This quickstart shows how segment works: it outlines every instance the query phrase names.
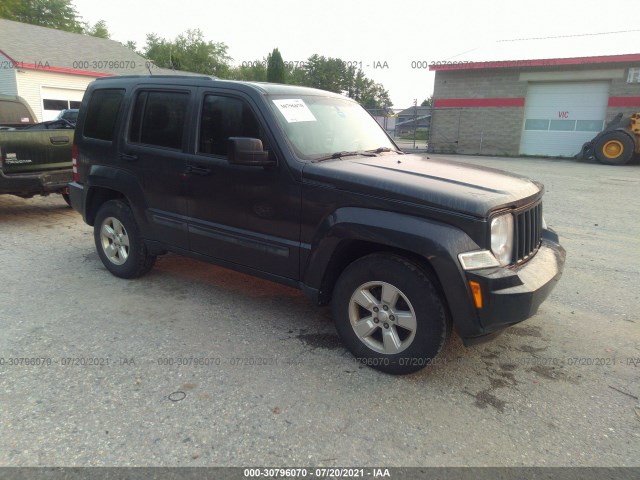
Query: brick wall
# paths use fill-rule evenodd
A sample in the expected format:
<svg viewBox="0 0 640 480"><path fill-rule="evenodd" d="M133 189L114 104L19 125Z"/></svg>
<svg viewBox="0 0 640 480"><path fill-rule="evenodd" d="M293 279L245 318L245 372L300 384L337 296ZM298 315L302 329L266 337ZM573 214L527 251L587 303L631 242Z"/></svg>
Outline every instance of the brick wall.
<svg viewBox="0 0 640 480"><path fill-rule="evenodd" d="M523 107L482 107L480 108L434 108L430 144L430 149L437 153L456 153L502 155L518 155L523 118ZM519 82L519 70L489 70L436 72L434 99L469 98L521 98L526 96L526 82Z"/></svg>
<svg viewBox="0 0 640 480"><path fill-rule="evenodd" d="M627 83L628 69L626 69L624 78L620 79L612 80L610 90L610 97L640 97L640 83ZM629 115L633 113L640 112L640 101L638 105L621 107L608 107L607 112L606 123L612 120L618 113L622 113L625 115ZM635 67L640 69L640 66Z"/></svg>
<svg viewBox="0 0 640 480"><path fill-rule="evenodd" d="M520 69L495 69L493 70L442 71L436 73L434 92L434 98L491 98L522 97L526 96L526 82L519 82Z"/></svg>

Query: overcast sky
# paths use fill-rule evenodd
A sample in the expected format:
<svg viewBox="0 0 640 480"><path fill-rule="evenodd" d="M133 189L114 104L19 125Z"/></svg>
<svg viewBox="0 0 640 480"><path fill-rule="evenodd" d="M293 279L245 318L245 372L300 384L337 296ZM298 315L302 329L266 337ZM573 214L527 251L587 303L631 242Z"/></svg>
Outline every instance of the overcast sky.
<svg viewBox="0 0 640 480"><path fill-rule="evenodd" d="M112 0L105 2L90 0L73 0L79 15L92 24L104 18L113 39L123 42L134 40L142 48L147 32L171 39L190 28L200 28L208 40L227 43L234 64L263 58L276 46L286 61L303 61L314 53L359 63L368 77L382 83L389 92L395 107L408 107L416 97L419 102L433 93L434 73L417 67L436 61L461 60L475 61L528 59L640 53L640 28L635 0L510 0L446 0L401 0L397 2L376 0L322 0L314 2L299 0L236 0L221 2L201 0L162 1L152 0ZM386 63L389 68L373 68Z"/></svg>

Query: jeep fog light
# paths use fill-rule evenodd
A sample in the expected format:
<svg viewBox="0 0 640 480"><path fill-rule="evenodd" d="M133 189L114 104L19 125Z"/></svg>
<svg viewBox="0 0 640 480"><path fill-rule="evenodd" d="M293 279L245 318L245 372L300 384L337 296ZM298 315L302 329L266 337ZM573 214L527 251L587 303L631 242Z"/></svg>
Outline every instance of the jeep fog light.
<svg viewBox="0 0 640 480"><path fill-rule="evenodd" d="M501 266L492 253L487 250L475 251L458 254L458 257L463 269L467 271Z"/></svg>
<svg viewBox="0 0 640 480"><path fill-rule="evenodd" d="M491 251L499 263L504 266L510 264L512 260L513 248L513 238L514 234L513 227L513 217L510 213L493 218L491 222Z"/></svg>

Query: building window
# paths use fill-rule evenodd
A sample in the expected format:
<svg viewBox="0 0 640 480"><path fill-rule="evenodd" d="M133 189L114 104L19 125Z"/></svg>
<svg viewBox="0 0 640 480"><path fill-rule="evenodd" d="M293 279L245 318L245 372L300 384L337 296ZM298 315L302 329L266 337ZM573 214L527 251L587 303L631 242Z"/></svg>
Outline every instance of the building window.
<svg viewBox="0 0 640 480"><path fill-rule="evenodd" d="M69 102L70 101L66 100L43 99L43 106L45 110L52 110L59 111L65 109L69 109Z"/></svg>
<svg viewBox="0 0 640 480"><path fill-rule="evenodd" d="M576 131L599 132L603 129L603 121L599 120L598 121L594 120L577 120Z"/></svg>
<svg viewBox="0 0 640 480"><path fill-rule="evenodd" d="M640 83L640 68L629 68L627 83Z"/></svg>
<svg viewBox="0 0 640 480"><path fill-rule="evenodd" d="M600 120L558 120L536 119L526 119L525 124L525 130L548 131L561 131L600 132L603 128L604 121Z"/></svg>
<svg viewBox="0 0 640 480"><path fill-rule="evenodd" d="M574 120L551 120L549 130L554 131L575 131L576 121Z"/></svg>
<svg viewBox="0 0 640 480"><path fill-rule="evenodd" d="M545 131L549 129L549 120L541 119L526 119L525 124L525 130L543 130Z"/></svg>

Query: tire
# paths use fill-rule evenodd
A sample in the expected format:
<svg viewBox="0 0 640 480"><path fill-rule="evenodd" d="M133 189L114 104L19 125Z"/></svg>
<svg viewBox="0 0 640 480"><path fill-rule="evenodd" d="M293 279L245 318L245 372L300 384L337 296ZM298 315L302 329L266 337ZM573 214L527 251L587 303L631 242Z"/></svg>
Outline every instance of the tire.
<svg viewBox="0 0 640 480"><path fill-rule="evenodd" d="M595 142L594 150L596 159L601 163L609 165L624 165L628 163L633 156L635 147L633 138L621 131L613 131L605 134Z"/></svg>
<svg viewBox="0 0 640 480"><path fill-rule="evenodd" d="M394 374L406 374L415 372L433 363L449 336L451 323L443 302L435 287L434 282L426 272L409 260L394 254L371 254L355 261L346 268L335 285L332 302L332 313L339 336L354 356L363 363L381 371Z"/></svg>
<svg viewBox="0 0 640 480"><path fill-rule="evenodd" d="M70 208L71 207L72 207L69 194L67 193L63 193L61 194L64 200Z"/></svg>
<svg viewBox="0 0 640 480"><path fill-rule="evenodd" d="M139 230L129 206L121 200L112 200L103 204L98 211L94 225L94 238L97 251L105 267L115 276L128 279L140 277L149 271L155 263L156 256L149 254L145 244L140 235Z"/></svg>

